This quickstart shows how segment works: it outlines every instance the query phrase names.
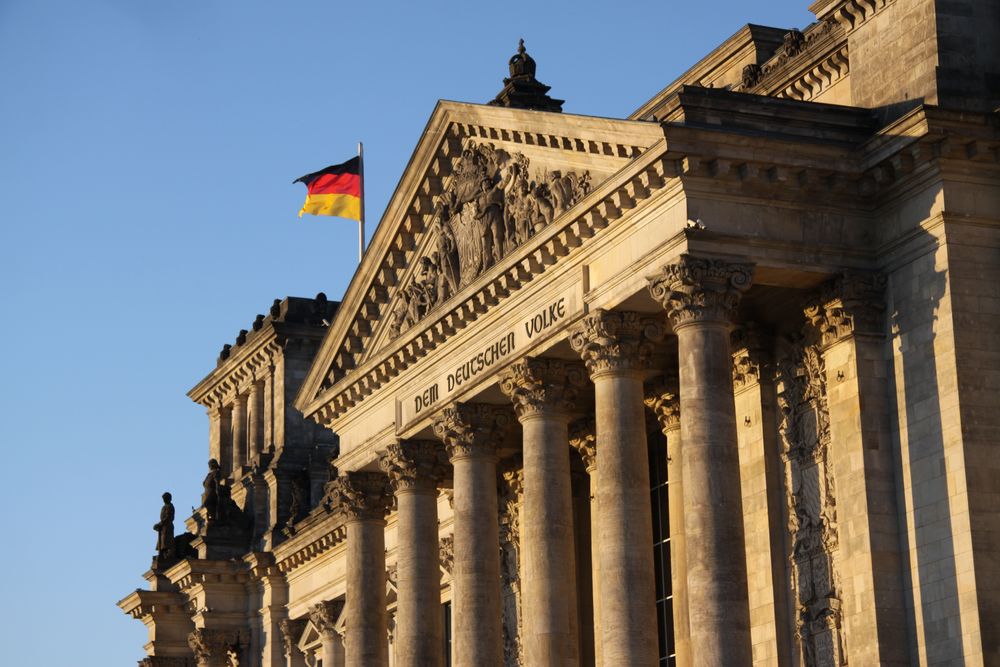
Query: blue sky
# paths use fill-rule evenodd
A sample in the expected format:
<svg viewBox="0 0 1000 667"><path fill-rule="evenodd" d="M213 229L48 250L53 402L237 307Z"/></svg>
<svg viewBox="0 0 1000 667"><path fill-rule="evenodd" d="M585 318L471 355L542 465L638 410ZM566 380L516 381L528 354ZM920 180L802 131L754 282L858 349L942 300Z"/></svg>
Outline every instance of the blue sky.
<svg viewBox="0 0 1000 667"><path fill-rule="evenodd" d="M295 217L305 191L293 178L352 156L358 139L365 141L369 228L374 227L438 98L484 103L497 93L520 36L538 63L538 76L572 113L624 117L748 21L790 28L808 25L807 0L511 3L433 2L264 2L257 0L0 0L0 320L7 381L0 384L4 480L0 487L0 519L5 530L0 556L0 635L5 665L123 666L141 658L146 629L117 610L115 602L144 583L140 578L153 552L161 492L171 490L180 517L197 501L207 455L207 417L184 393L212 368L219 349L280 296L342 295L356 264L356 226L348 220Z"/></svg>

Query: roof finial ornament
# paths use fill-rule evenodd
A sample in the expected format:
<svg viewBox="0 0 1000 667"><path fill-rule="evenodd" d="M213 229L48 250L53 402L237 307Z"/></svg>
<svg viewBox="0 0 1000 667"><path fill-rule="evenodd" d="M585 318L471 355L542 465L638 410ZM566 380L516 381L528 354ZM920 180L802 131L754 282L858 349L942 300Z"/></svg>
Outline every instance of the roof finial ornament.
<svg viewBox="0 0 1000 667"><path fill-rule="evenodd" d="M517 51L509 60L509 67L510 77L504 79L505 87L490 104L497 106L557 112L561 111L563 100L553 99L546 94L551 88L541 83L535 78L536 66L535 60L527 53L523 38L519 38Z"/></svg>

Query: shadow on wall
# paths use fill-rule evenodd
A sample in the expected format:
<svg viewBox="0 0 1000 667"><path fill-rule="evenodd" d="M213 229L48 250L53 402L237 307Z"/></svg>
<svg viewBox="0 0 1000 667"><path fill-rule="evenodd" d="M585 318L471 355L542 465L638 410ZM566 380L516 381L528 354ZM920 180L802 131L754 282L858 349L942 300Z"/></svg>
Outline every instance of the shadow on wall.
<svg viewBox="0 0 1000 667"><path fill-rule="evenodd" d="M907 596L908 627L918 635L911 638L912 657L924 664L939 664L963 655L961 622L951 504L945 458L945 437L941 412L942 401L935 350L939 320L940 303L947 286L947 272L935 270L935 251L931 251L891 275L888 288L892 331L891 345L899 351L892 356L894 371L891 383L895 403L896 450L901 459L897 464L898 471L902 533L903 574ZM926 243L937 246L938 240L927 233ZM899 401L906 407L900 410Z"/></svg>

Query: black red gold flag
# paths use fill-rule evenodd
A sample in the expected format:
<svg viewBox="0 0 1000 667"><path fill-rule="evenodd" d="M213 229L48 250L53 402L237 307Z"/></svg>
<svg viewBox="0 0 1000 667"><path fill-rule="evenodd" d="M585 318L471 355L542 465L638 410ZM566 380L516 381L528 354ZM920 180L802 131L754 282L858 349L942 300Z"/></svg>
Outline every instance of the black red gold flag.
<svg viewBox="0 0 1000 667"><path fill-rule="evenodd" d="M337 216L357 220L362 220L362 190L360 157L355 157L343 163L330 166L296 179L293 183L303 182L307 188L307 198L299 214L299 218L304 214Z"/></svg>

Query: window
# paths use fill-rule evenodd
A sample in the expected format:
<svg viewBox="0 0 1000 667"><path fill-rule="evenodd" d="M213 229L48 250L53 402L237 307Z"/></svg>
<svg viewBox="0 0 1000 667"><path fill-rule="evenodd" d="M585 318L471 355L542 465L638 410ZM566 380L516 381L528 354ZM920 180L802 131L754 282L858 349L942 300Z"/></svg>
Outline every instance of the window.
<svg viewBox="0 0 1000 667"><path fill-rule="evenodd" d="M664 667L671 667L675 665L673 621L669 513L668 501L667 450L665 437L658 432L649 435L649 462L651 489L651 504L653 524L655 583L655 590L659 644L659 666Z"/></svg>
<svg viewBox="0 0 1000 667"><path fill-rule="evenodd" d="M452 632L451 601L442 604L443 619L444 661L445 667L452 667Z"/></svg>

